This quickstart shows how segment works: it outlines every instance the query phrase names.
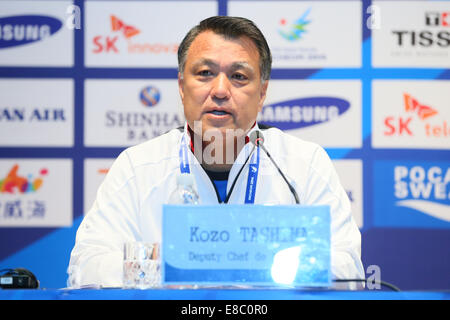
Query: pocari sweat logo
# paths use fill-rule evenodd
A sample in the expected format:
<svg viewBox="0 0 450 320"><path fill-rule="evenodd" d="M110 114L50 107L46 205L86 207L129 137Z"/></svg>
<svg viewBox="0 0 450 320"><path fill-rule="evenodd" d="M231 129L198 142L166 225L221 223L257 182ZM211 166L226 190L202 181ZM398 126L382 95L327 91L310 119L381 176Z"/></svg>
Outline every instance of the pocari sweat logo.
<svg viewBox="0 0 450 320"><path fill-rule="evenodd" d="M400 207L406 207L420 211L435 218L450 222L450 166L425 166L417 165L413 166L397 165L394 169L395 192L394 193L396 200L396 205Z"/></svg>
<svg viewBox="0 0 450 320"><path fill-rule="evenodd" d="M51 36L61 29L63 23L58 19L50 16L32 15L22 15L18 16L0 17L0 49L22 45L43 40L46 38Z"/></svg>
<svg viewBox="0 0 450 320"><path fill-rule="evenodd" d="M333 97L320 96L316 97L312 97L302 98L278 102L264 106L259 116L258 121L267 125L276 127L282 130L289 130L298 129L323 123L329 121L331 121L345 113L350 107L350 102L344 99Z"/></svg>
<svg viewBox="0 0 450 320"><path fill-rule="evenodd" d="M375 212L374 221L376 226L432 228L450 228L450 163L444 162L388 161L375 161L374 168L374 204Z"/></svg>

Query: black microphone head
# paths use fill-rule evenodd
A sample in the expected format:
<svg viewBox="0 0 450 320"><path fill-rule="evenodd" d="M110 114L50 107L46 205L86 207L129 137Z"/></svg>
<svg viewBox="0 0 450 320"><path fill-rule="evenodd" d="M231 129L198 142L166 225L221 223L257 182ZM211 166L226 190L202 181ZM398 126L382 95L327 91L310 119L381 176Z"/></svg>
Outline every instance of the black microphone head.
<svg viewBox="0 0 450 320"><path fill-rule="evenodd" d="M249 138L252 143L257 146L263 145L264 141L264 138L262 132L259 130L255 130L250 133Z"/></svg>

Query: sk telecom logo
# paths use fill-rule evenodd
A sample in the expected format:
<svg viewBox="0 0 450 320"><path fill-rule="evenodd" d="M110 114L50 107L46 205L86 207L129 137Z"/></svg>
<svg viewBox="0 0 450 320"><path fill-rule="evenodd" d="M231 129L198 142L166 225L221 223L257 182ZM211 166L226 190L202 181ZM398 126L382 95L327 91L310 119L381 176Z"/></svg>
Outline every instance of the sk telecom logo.
<svg viewBox="0 0 450 320"><path fill-rule="evenodd" d="M386 130L383 132L385 136L414 136L414 132L411 128L411 123L418 120L423 124L424 132L425 136L430 137L446 137L450 136L450 128L445 120L440 124L430 124L429 120L434 119L438 112L436 109L424 104L408 93L403 93L404 106L405 116L389 116L384 119L384 123Z"/></svg>
<svg viewBox="0 0 450 320"><path fill-rule="evenodd" d="M405 111L408 112L415 112L421 120L424 120L428 118L437 114L438 112L432 108L428 106L420 104L417 100L412 97L411 95L404 93L404 99Z"/></svg>
<svg viewBox="0 0 450 320"><path fill-rule="evenodd" d="M20 193L28 193L35 192L40 189L43 183L43 176L48 175L48 170L45 168L41 169L39 173L39 177L34 179L33 178L32 174L30 174L26 177L23 177L18 174L19 167L16 163L8 173L4 179L0 180L0 193L7 193L14 194L16 191Z"/></svg>
<svg viewBox="0 0 450 320"><path fill-rule="evenodd" d="M116 45L117 40L119 39L119 35L111 36L99 36L94 37L93 41L96 48L92 51L95 53L110 52L118 53L119 51ZM141 32L139 30L133 26L125 24L122 20L111 14L111 31L115 33L121 32L125 39L129 39L135 36Z"/></svg>
<svg viewBox="0 0 450 320"><path fill-rule="evenodd" d="M286 29L286 31L280 30L278 30L279 34L285 39L289 41L295 41L299 40L306 31L305 27L311 22L307 19L309 14L312 8L308 8L302 15L302 16L291 24L288 25L288 22L284 18L280 20L280 25L283 26L281 27Z"/></svg>

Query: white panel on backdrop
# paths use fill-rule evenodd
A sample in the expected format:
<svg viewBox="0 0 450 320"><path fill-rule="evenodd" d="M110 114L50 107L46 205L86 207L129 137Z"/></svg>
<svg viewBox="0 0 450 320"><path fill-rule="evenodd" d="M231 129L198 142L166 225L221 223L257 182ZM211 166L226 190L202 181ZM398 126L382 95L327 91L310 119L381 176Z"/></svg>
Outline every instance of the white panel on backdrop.
<svg viewBox="0 0 450 320"><path fill-rule="evenodd" d="M17 227L48 227L71 226L72 222L72 160L64 159L0 159L0 226Z"/></svg>
<svg viewBox="0 0 450 320"><path fill-rule="evenodd" d="M70 20L70 14L67 13L69 7L74 2L70 1L0 1L0 66L54 66L69 67L73 66L74 56L73 52L74 48L73 43L73 29L66 26L67 21Z"/></svg>
<svg viewBox="0 0 450 320"><path fill-rule="evenodd" d="M184 115L178 88L178 83L176 79L170 80L153 79L149 80L85 80L85 146L131 146L162 134L174 128L184 125Z"/></svg>
<svg viewBox="0 0 450 320"><path fill-rule="evenodd" d="M29 146L72 147L74 142L74 83L72 79L0 79L0 146Z"/></svg>
<svg viewBox="0 0 450 320"><path fill-rule="evenodd" d="M228 7L228 15L233 16L242 16L254 21L264 34L272 51L274 68L311 68L334 67L361 67L361 46L362 36L361 13L361 1L230 1Z"/></svg>
<svg viewBox="0 0 450 320"><path fill-rule="evenodd" d="M362 146L362 116L361 93L361 82L357 80L270 80L267 95L264 107L258 118L260 122L277 127L288 133L319 144L324 147L358 148Z"/></svg>
<svg viewBox="0 0 450 320"><path fill-rule="evenodd" d="M450 110L449 106L450 96L450 80L374 80L372 84L372 145L376 148L423 149L450 149Z"/></svg>
<svg viewBox="0 0 450 320"><path fill-rule="evenodd" d="M177 67L177 51L179 44L190 28L196 25L202 20L209 16L218 15L217 1L124 1L120 2L114 1L87 1L85 5L86 16L85 21L85 64L89 67Z"/></svg>
<svg viewBox="0 0 450 320"><path fill-rule="evenodd" d="M450 68L450 2L446 1L373 1L379 24L376 28L372 29L372 59L374 67L413 67Z"/></svg>
<svg viewBox="0 0 450 320"><path fill-rule="evenodd" d="M362 160L346 159L340 160L333 160L333 163L339 176L341 183L343 187L347 193L351 203L352 213L354 219L360 229L363 227L363 185L362 164Z"/></svg>
<svg viewBox="0 0 450 320"><path fill-rule="evenodd" d="M96 198L97 193L98 189L103 181L112 164L115 159L111 158L90 158L84 160L84 214L86 214L93 204Z"/></svg>

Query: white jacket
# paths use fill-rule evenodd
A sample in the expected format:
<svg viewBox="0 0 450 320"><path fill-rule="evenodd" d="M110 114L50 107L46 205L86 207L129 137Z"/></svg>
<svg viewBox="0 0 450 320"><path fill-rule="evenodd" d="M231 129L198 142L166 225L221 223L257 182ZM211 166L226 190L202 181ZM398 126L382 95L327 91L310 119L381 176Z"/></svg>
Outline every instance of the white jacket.
<svg viewBox="0 0 450 320"><path fill-rule="evenodd" d="M84 218L77 232L75 245L71 254L69 269L76 272L78 285L99 285L105 287L118 287L122 286L123 244L129 241L143 241L152 243L161 241L161 226L162 204L167 203L169 195L176 188L176 177L180 172L179 150L182 136L185 135L189 145L190 137L185 126L184 131L174 129L163 135L138 145L129 148L122 152L113 164L98 191L95 203ZM289 135L275 128L262 130L265 140L264 145L296 190L302 205L329 205L331 210L331 257L332 273L335 278L346 279L364 278L364 272L360 256L361 236L358 228L352 217L350 202L341 184L331 161L322 147ZM261 150L259 175L256 189L255 204L295 204L295 200L285 182L267 156ZM188 152L191 173L195 176L197 189L201 204L219 204L216 193L211 181L191 151ZM228 203L240 204L244 202L248 171L248 163L241 173ZM230 171L227 192L253 145L248 142L238 156Z"/></svg>

